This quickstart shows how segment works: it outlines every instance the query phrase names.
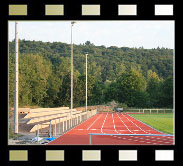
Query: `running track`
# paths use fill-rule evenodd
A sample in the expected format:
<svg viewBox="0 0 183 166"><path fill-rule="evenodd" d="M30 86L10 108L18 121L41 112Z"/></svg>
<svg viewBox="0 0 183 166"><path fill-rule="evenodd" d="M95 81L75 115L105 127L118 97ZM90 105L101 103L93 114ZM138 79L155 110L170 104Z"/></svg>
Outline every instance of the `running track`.
<svg viewBox="0 0 183 166"><path fill-rule="evenodd" d="M102 113L94 116L67 132L63 135L59 137L55 140L49 143L48 145L88 145L89 143L89 137L88 133L93 133L116 134L165 134L163 133L158 131L139 121L129 115L130 114L124 113ZM115 145L113 144L120 145L173 145L174 143L174 137L172 136L114 136L116 135L110 136L92 135L92 144L99 145Z"/></svg>

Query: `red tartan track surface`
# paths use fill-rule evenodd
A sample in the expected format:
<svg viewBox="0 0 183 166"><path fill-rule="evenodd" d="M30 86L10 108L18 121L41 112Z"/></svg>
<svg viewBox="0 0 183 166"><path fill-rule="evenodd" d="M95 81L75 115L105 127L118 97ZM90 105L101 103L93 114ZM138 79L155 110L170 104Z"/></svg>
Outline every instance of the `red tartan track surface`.
<svg viewBox="0 0 183 166"><path fill-rule="evenodd" d="M162 135L166 134L156 130L132 117L129 114L125 113L99 113L101 114L97 114L64 134L48 144L49 145L89 145L89 134L87 133L93 133L114 134L162 134ZM174 143L174 137L172 136L130 136L108 135L92 135L92 145L173 145Z"/></svg>

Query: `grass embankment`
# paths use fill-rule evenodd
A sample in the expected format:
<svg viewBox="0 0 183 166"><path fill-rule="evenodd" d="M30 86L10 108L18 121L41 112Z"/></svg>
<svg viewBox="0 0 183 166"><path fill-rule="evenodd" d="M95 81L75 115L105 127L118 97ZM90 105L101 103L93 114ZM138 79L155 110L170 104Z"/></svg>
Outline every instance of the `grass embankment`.
<svg viewBox="0 0 183 166"><path fill-rule="evenodd" d="M160 131L165 133L172 134L173 134L173 127L174 129L173 122L174 118L173 117L173 113L170 113L166 114L130 114L130 115L139 120Z"/></svg>
<svg viewBox="0 0 183 166"><path fill-rule="evenodd" d="M19 134L15 134L13 131L13 130L12 126L9 126L9 139L14 139L22 135Z"/></svg>

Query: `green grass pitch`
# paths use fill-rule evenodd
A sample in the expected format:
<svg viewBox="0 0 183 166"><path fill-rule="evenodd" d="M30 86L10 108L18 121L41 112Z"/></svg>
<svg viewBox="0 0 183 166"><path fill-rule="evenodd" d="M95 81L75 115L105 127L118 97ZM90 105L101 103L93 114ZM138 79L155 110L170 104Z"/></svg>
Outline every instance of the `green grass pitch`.
<svg viewBox="0 0 183 166"><path fill-rule="evenodd" d="M173 123L174 125L173 120L174 120L173 116L173 113L170 113L166 114L129 114L133 117L139 120L156 129L162 132L170 134L173 134L173 127L174 129Z"/></svg>

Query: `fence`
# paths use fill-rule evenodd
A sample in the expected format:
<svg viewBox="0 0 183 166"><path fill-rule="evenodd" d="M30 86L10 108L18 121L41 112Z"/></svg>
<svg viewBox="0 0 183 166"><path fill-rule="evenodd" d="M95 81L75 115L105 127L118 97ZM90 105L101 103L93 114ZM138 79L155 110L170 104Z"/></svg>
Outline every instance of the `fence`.
<svg viewBox="0 0 183 166"><path fill-rule="evenodd" d="M124 112L141 113L150 113L148 114L154 113L158 113L156 114L161 113L173 113L174 111L174 109L164 109L160 108L162 109L158 108L154 109L148 109L144 108L142 109L124 109Z"/></svg>

